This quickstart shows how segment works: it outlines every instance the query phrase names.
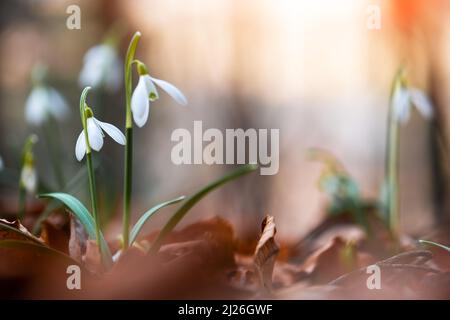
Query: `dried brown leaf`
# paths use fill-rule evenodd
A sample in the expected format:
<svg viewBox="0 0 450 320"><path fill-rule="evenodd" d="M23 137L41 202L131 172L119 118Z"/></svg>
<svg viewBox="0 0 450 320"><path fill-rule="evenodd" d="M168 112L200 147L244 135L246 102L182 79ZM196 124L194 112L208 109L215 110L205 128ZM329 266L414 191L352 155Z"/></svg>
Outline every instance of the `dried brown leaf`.
<svg viewBox="0 0 450 320"><path fill-rule="evenodd" d="M70 237L68 245L69 255L76 260L81 262L83 256L86 252L86 244L88 240L88 235L83 226L71 213L70 216Z"/></svg>
<svg viewBox="0 0 450 320"><path fill-rule="evenodd" d="M269 291L273 290L272 289L272 277L275 261L280 249L278 245L275 240L276 229L274 220L273 216L266 216L263 221L262 226L262 233L255 250L254 257L254 264L257 270L259 276L261 287Z"/></svg>

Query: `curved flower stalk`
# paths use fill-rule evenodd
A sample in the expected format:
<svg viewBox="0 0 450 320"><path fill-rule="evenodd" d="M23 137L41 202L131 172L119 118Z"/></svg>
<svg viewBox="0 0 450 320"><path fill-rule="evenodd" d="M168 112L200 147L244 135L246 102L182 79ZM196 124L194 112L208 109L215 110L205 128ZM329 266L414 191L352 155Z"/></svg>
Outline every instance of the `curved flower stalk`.
<svg viewBox="0 0 450 320"><path fill-rule="evenodd" d="M106 90L113 91L117 90L121 84L122 70L120 59L118 55L115 42L111 41L106 41L103 43L95 46L89 49L84 56L82 69L79 75L79 85L82 87L90 86L94 88L105 88Z"/></svg>
<svg viewBox="0 0 450 320"><path fill-rule="evenodd" d="M394 236L398 233L399 221L399 209L398 198L399 194L398 175L398 169L399 165L398 161L399 147L399 123L405 124L409 120L411 109L414 106L427 120L433 116L433 108L431 103L425 94L418 89L409 87L404 68L401 68L397 73L394 79L392 87L388 117L388 129L385 160L385 179L381 195L381 199L382 211L384 212L387 224Z"/></svg>
<svg viewBox="0 0 450 320"><path fill-rule="evenodd" d="M26 194L34 194L36 191L38 180L37 173L35 167L35 162L34 158L33 149L34 144L38 142L38 138L35 134L31 134L27 139L24 146L22 154L22 158L20 178L19 183L19 209L18 218L21 219L24 217L26 208Z"/></svg>
<svg viewBox="0 0 450 320"><path fill-rule="evenodd" d="M142 62L136 61L139 78L138 83L133 93L131 101L131 109L134 121L138 127L143 127L147 121L149 114L150 102L156 101L159 97L155 84L162 89L174 99L178 103L182 105L187 105L187 99L180 90L173 85L166 81L154 78L149 75L147 68Z"/></svg>
<svg viewBox="0 0 450 320"><path fill-rule="evenodd" d="M63 96L55 89L49 86L45 83L45 79L47 71L45 67L41 65L37 65L32 72L32 77L33 87L25 103L25 118L28 123L32 125L40 126L51 116L58 120L62 120L68 117L70 111L67 103Z"/></svg>
<svg viewBox="0 0 450 320"><path fill-rule="evenodd" d="M124 205L122 238L123 242L123 250L129 246L129 234L132 184L132 170L133 136L133 119L140 128L146 123L149 115L150 102L159 98L158 93L156 89L155 84L160 87L181 104L187 104L187 101L183 94L174 86L168 82L150 77L146 66L141 62L134 59L137 46L141 36L141 32L136 32L131 39L126 55L124 66L125 89L126 99L126 140L125 157L124 180ZM132 94L132 69L133 63L136 63L139 76L138 86Z"/></svg>

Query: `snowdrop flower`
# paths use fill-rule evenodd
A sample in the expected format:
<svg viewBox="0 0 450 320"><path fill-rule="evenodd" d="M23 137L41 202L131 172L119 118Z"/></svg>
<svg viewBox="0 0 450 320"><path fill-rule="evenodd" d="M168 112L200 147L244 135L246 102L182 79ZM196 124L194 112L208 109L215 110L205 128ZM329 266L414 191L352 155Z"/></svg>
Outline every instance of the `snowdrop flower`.
<svg viewBox="0 0 450 320"><path fill-rule="evenodd" d="M401 79L395 89L392 99L394 109L394 113L397 120L402 123L406 123L409 119L412 106L414 106L424 117L428 119L433 116L433 108L431 103L425 93L420 90L416 88L411 88L406 85L406 81L403 79Z"/></svg>
<svg viewBox="0 0 450 320"><path fill-rule="evenodd" d="M88 50L84 57L84 64L79 76L79 83L81 87L90 86L94 88L103 87L109 90L117 90L121 83L122 73L122 65L114 46L107 44L102 44L95 46Z"/></svg>
<svg viewBox="0 0 450 320"><path fill-rule="evenodd" d="M94 117L91 109L86 106L86 126L88 135L89 145L93 150L98 151L102 148L103 144L104 132L106 132L113 140L122 145L125 145L126 141L125 137L119 129L113 125L99 120ZM86 153L87 149L85 134L83 129L78 138L76 142L75 152L77 160L81 161Z"/></svg>
<svg viewBox="0 0 450 320"><path fill-rule="evenodd" d="M69 113L69 108L65 100L59 92L53 88L38 83L32 90L25 104L25 115L26 121L30 124L40 126L50 115L59 120L66 118Z"/></svg>
<svg viewBox="0 0 450 320"><path fill-rule="evenodd" d="M37 183L37 174L35 169L33 165L29 165L25 164L22 169L21 174L21 183L27 192L32 194L36 191Z"/></svg>
<svg viewBox="0 0 450 320"><path fill-rule="evenodd" d="M37 183L38 179L37 174L35 167L34 155L32 149L33 145L38 141L38 137L36 135L32 134L27 140L24 147L22 162L22 167L20 177L20 184L27 192L31 194L35 192L37 187Z"/></svg>
<svg viewBox="0 0 450 320"><path fill-rule="evenodd" d="M166 81L154 78L149 75L146 66L141 62L137 60L137 65L139 76L138 83L132 95L131 104L131 110L133 114L133 118L137 126L142 127L147 121L149 113L150 102L158 99L159 97L155 84L167 93L178 103L182 105L187 105L187 99L179 89Z"/></svg>

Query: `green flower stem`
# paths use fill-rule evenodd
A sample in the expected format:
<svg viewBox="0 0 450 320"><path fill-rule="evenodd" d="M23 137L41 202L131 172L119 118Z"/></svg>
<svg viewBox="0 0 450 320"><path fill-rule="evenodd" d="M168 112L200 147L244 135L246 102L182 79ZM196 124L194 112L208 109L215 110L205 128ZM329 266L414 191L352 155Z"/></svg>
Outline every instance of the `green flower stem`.
<svg viewBox="0 0 450 320"><path fill-rule="evenodd" d="M387 201L386 206L386 221L391 232L394 236L397 235L399 226L399 186L398 182L399 152L399 147L400 143L399 138L399 123L395 116L395 106L393 102L393 97L396 91L399 87L403 78L404 69L400 69L396 76L391 90L390 103L388 115L388 122L385 167L385 181Z"/></svg>
<svg viewBox="0 0 450 320"><path fill-rule="evenodd" d="M125 158L125 167L124 190L124 203L123 226L123 249L127 249L129 241L130 212L132 184L132 160L133 138L133 132L132 128L126 128L126 135Z"/></svg>
<svg viewBox="0 0 450 320"><path fill-rule="evenodd" d="M98 213L97 199L96 194L96 188L95 177L92 162L92 152L90 152L86 154L86 160L88 171L90 194L92 209L93 214L95 222L95 227L97 244L99 245L100 233L100 221Z"/></svg>
<svg viewBox="0 0 450 320"><path fill-rule="evenodd" d="M392 115L392 105L389 113L387 157L386 158L386 170L388 189L388 224L390 229L394 234L398 231L399 219L399 209L398 198L399 194L398 179L398 173L399 137L399 125Z"/></svg>
<svg viewBox="0 0 450 320"><path fill-rule="evenodd" d="M132 66L136 49L141 36L140 32L136 32L131 40L127 51L125 63L125 68L124 72L125 80L126 108L126 135L124 179L124 201L123 224L123 232L122 237L124 250L128 248L129 238L130 213L131 209L132 176L133 127L131 107L132 83Z"/></svg>
<svg viewBox="0 0 450 320"><path fill-rule="evenodd" d="M21 181L19 184L19 203L18 218L19 220L23 220L26 210L26 191Z"/></svg>

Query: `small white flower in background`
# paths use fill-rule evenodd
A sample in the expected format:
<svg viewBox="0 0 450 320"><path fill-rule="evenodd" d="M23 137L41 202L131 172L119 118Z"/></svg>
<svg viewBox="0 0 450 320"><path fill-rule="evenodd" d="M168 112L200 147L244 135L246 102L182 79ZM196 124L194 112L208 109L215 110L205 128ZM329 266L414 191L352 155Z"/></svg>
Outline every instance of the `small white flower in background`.
<svg viewBox="0 0 450 320"><path fill-rule="evenodd" d="M99 120L95 118L92 115L87 118L86 122L89 144L93 150L98 151L102 148L104 135L103 131L107 133L113 140L122 145L125 145L126 141L125 137L119 129L113 125ZM87 150L84 128L78 137L76 142L75 151L76 157L78 161L82 160Z"/></svg>
<svg viewBox="0 0 450 320"><path fill-rule="evenodd" d="M35 193L37 185L37 174L34 166L31 162L31 164L26 163L22 168L21 175L21 183L22 185L29 194Z"/></svg>
<svg viewBox="0 0 450 320"><path fill-rule="evenodd" d="M173 85L166 81L154 78L149 75L145 67L142 63L138 62L139 80L137 85L132 95L131 104L131 109L133 114L133 118L137 126L142 127L147 121L149 113L150 101L156 101L159 97L155 84L167 93L178 103L182 105L187 105L187 99L180 90Z"/></svg>
<svg viewBox="0 0 450 320"><path fill-rule="evenodd" d="M33 88L25 104L25 115L26 121L30 124L39 126L45 121L46 121L49 115L54 117L59 120L66 118L69 113L69 108L65 100L59 92L53 88L40 84Z"/></svg>
<svg viewBox="0 0 450 320"><path fill-rule="evenodd" d="M433 108L431 103L425 93L418 89L414 88L410 88L404 84L404 81L400 81L393 94L392 101L394 108L394 113L396 118L399 122L404 123L408 122L410 115L413 105L425 118L430 119L433 115Z"/></svg>
<svg viewBox="0 0 450 320"><path fill-rule="evenodd" d="M35 167L34 155L32 149L34 144L38 142L38 138L36 134L31 134L28 138L25 144L23 152L22 165L20 176L20 183L21 187L25 189L28 193L32 194L36 191L38 178L37 173Z"/></svg>
<svg viewBox="0 0 450 320"><path fill-rule="evenodd" d="M79 85L82 87L90 86L94 88L104 87L105 88L113 91L118 89L121 83L122 75L122 64L114 47L108 44L100 44L89 49L85 55L83 60L84 64L79 76Z"/></svg>

